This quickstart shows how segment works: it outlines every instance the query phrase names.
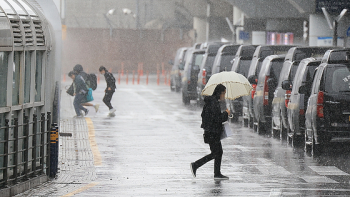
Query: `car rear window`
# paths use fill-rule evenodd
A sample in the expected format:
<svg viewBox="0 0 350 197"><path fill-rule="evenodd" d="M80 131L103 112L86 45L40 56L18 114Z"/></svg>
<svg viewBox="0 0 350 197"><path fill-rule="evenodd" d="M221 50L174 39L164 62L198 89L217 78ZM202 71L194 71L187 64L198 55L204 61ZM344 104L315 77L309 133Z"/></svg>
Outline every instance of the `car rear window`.
<svg viewBox="0 0 350 197"><path fill-rule="evenodd" d="M343 66L340 67L336 66L337 67L331 67L326 70L325 85L325 91L329 93L348 92L350 92L350 65L349 67Z"/></svg>
<svg viewBox="0 0 350 197"><path fill-rule="evenodd" d="M278 80L282 69L283 65L284 62L282 61L273 61L271 65L270 74L270 78L274 78L274 79Z"/></svg>
<svg viewBox="0 0 350 197"><path fill-rule="evenodd" d="M231 60L232 61L234 59L234 55L230 54L226 54L228 55L222 55L220 65L220 72L225 71L230 71L232 66Z"/></svg>
<svg viewBox="0 0 350 197"><path fill-rule="evenodd" d="M205 68L207 72L211 72L211 70L213 66L215 58L215 55L208 55L205 63L204 68Z"/></svg>
<svg viewBox="0 0 350 197"><path fill-rule="evenodd" d="M194 63L193 65L192 63L192 69L196 67L193 66L197 65L200 66L202 62L203 56L205 55L201 54L194 54L194 59L193 57Z"/></svg>
<svg viewBox="0 0 350 197"><path fill-rule="evenodd" d="M247 77L251 61L252 60L243 60L241 59L239 63L239 68L238 66L237 72L245 76L246 77Z"/></svg>

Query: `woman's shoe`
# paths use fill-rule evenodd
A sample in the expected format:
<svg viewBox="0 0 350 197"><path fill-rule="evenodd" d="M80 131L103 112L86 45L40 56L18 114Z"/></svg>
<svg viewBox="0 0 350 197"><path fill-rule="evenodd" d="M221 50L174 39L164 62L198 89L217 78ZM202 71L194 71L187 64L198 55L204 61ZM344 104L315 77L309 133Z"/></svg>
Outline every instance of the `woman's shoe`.
<svg viewBox="0 0 350 197"><path fill-rule="evenodd" d="M227 180L230 178L221 174L217 174L219 175L214 175L214 180Z"/></svg>
<svg viewBox="0 0 350 197"><path fill-rule="evenodd" d="M191 171L194 178L196 177L196 171L197 169L194 165L194 163L191 163L190 166Z"/></svg>

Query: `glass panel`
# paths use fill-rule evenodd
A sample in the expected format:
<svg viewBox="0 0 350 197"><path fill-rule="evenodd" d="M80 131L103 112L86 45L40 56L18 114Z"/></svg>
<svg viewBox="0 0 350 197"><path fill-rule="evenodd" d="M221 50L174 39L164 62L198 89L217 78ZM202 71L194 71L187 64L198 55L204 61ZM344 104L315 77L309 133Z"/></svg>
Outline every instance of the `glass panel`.
<svg viewBox="0 0 350 197"><path fill-rule="evenodd" d="M45 52L41 51L37 51L36 54L36 64L35 81L35 100L36 102L41 101L41 96L42 78L42 71L43 53Z"/></svg>
<svg viewBox="0 0 350 197"><path fill-rule="evenodd" d="M5 124L5 116L6 118L5 114L0 114L0 141L4 140L5 138L5 129L1 129ZM4 143L0 143L0 153L1 155L4 154ZM0 156L0 168L2 168L4 165L4 156ZM0 173L0 180L3 180L3 172L1 169Z"/></svg>
<svg viewBox="0 0 350 197"><path fill-rule="evenodd" d="M20 58L21 52L14 52L14 56L13 71L13 79L12 86L13 90L12 95L12 104L14 105L18 105L19 103L19 96L20 78Z"/></svg>
<svg viewBox="0 0 350 197"><path fill-rule="evenodd" d="M220 72L225 71L231 71L232 66L232 62L230 62L234 59L234 55L230 55L232 54L228 55L222 55L222 58L220 64Z"/></svg>
<svg viewBox="0 0 350 197"><path fill-rule="evenodd" d="M2 107L6 106L7 98L7 93L6 95L7 89L7 84L8 66L8 57L9 53L7 52L0 52L0 92L2 92L2 94L0 94L0 107Z"/></svg>
<svg viewBox="0 0 350 197"><path fill-rule="evenodd" d="M28 103L30 102L30 98L31 76L31 58L32 52L26 51L25 54L25 73L24 90L24 103Z"/></svg>

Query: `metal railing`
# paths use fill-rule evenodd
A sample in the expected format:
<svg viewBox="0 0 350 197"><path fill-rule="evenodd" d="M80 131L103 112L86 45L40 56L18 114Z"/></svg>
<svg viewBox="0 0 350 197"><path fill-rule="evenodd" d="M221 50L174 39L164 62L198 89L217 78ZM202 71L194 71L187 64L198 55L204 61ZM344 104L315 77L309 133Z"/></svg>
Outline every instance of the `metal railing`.
<svg viewBox="0 0 350 197"><path fill-rule="evenodd" d="M31 122L27 116L23 116L23 124L19 124L18 118L13 118L13 124L9 126L9 119L5 119L5 123L3 127L0 127L0 131L4 129L4 139L0 139L0 147L3 147L3 152L0 156L0 160L2 157L2 168L0 162L0 174L2 171L2 178L0 181L0 188L6 187L31 178L40 175L45 174L49 176L50 154L50 137L51 113L47 111L47 114L41 112L41 116L38 118L36 114L34 114ZM22 127L23 135L19 136L20 127ZM10 135L11 128L13 132L13 139ZM32 132L30 132L30 128L32 128ZM9 145L13 143L13 147ZM14 159L12 162L10 158Z"/></svg>

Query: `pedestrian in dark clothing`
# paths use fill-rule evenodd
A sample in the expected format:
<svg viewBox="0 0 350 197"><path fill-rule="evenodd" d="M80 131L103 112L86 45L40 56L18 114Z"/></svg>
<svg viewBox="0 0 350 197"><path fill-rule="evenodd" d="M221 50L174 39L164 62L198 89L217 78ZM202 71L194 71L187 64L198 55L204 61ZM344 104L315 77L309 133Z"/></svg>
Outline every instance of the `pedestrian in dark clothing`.
<svg viewBox="0 0 350 197"><path fill-rule="evenodd" d="M105 95L103 99L103 101L107 106L109 109L109 113L112 114L116 111L111 104L111 102L110 102L115 91L116 87L115 83L115 79L112 73L108 72L108 71L104 66L100 66L99 71L100 73L104 75L107 86L105 90Z"/></svg>
<svg viewBox="0 0 350 197"><path fill-rule="evenodd" d="M209 161L214 159L214 180L222 180L229 179L228 177L221 174L221 163L223 151L222 146L220 141L220 137L224 129L222 123L228 120L228 116L230 112L227 108L225 112L221 112L220 105L219 101L224 101L226 92L226 87L221 84L216 86L212 96L205 97L204 101L205 103L201 114L202 120L201 128L205 129L204 130L204 139L205 143L208 143L210 147L211 153L198 160L194 162L190 165L193 176L196 177L196 173L197 169Z"/></svg>
<svg viewBox="0 0 350 197"><path fill-rule="evenodd" d="M78 64L77 64L73 67L73 71L78 75L82 76L82 77L84 80L87 86L90 87L90 85L87 79L88 79L88 75L83 69L82 65ZM98 112L99 106L99 104L94 104L87 102L83 100L83 101L82 105L85 106L89 106L94 107L95 111Z"/></svg>
<svg viewBox="0 0 350 197"><path fill-rule="evenodd" d="M77 117L83 117L81 113L81 110L85 112L85 116L88 112L88 109L85 108L81 105L83 100L84 100L88 91L88 89L82 76L76 74L76 73L72 71L67 75L73 79L74 93L75 98L74 99L73 103Z"/></svg>

